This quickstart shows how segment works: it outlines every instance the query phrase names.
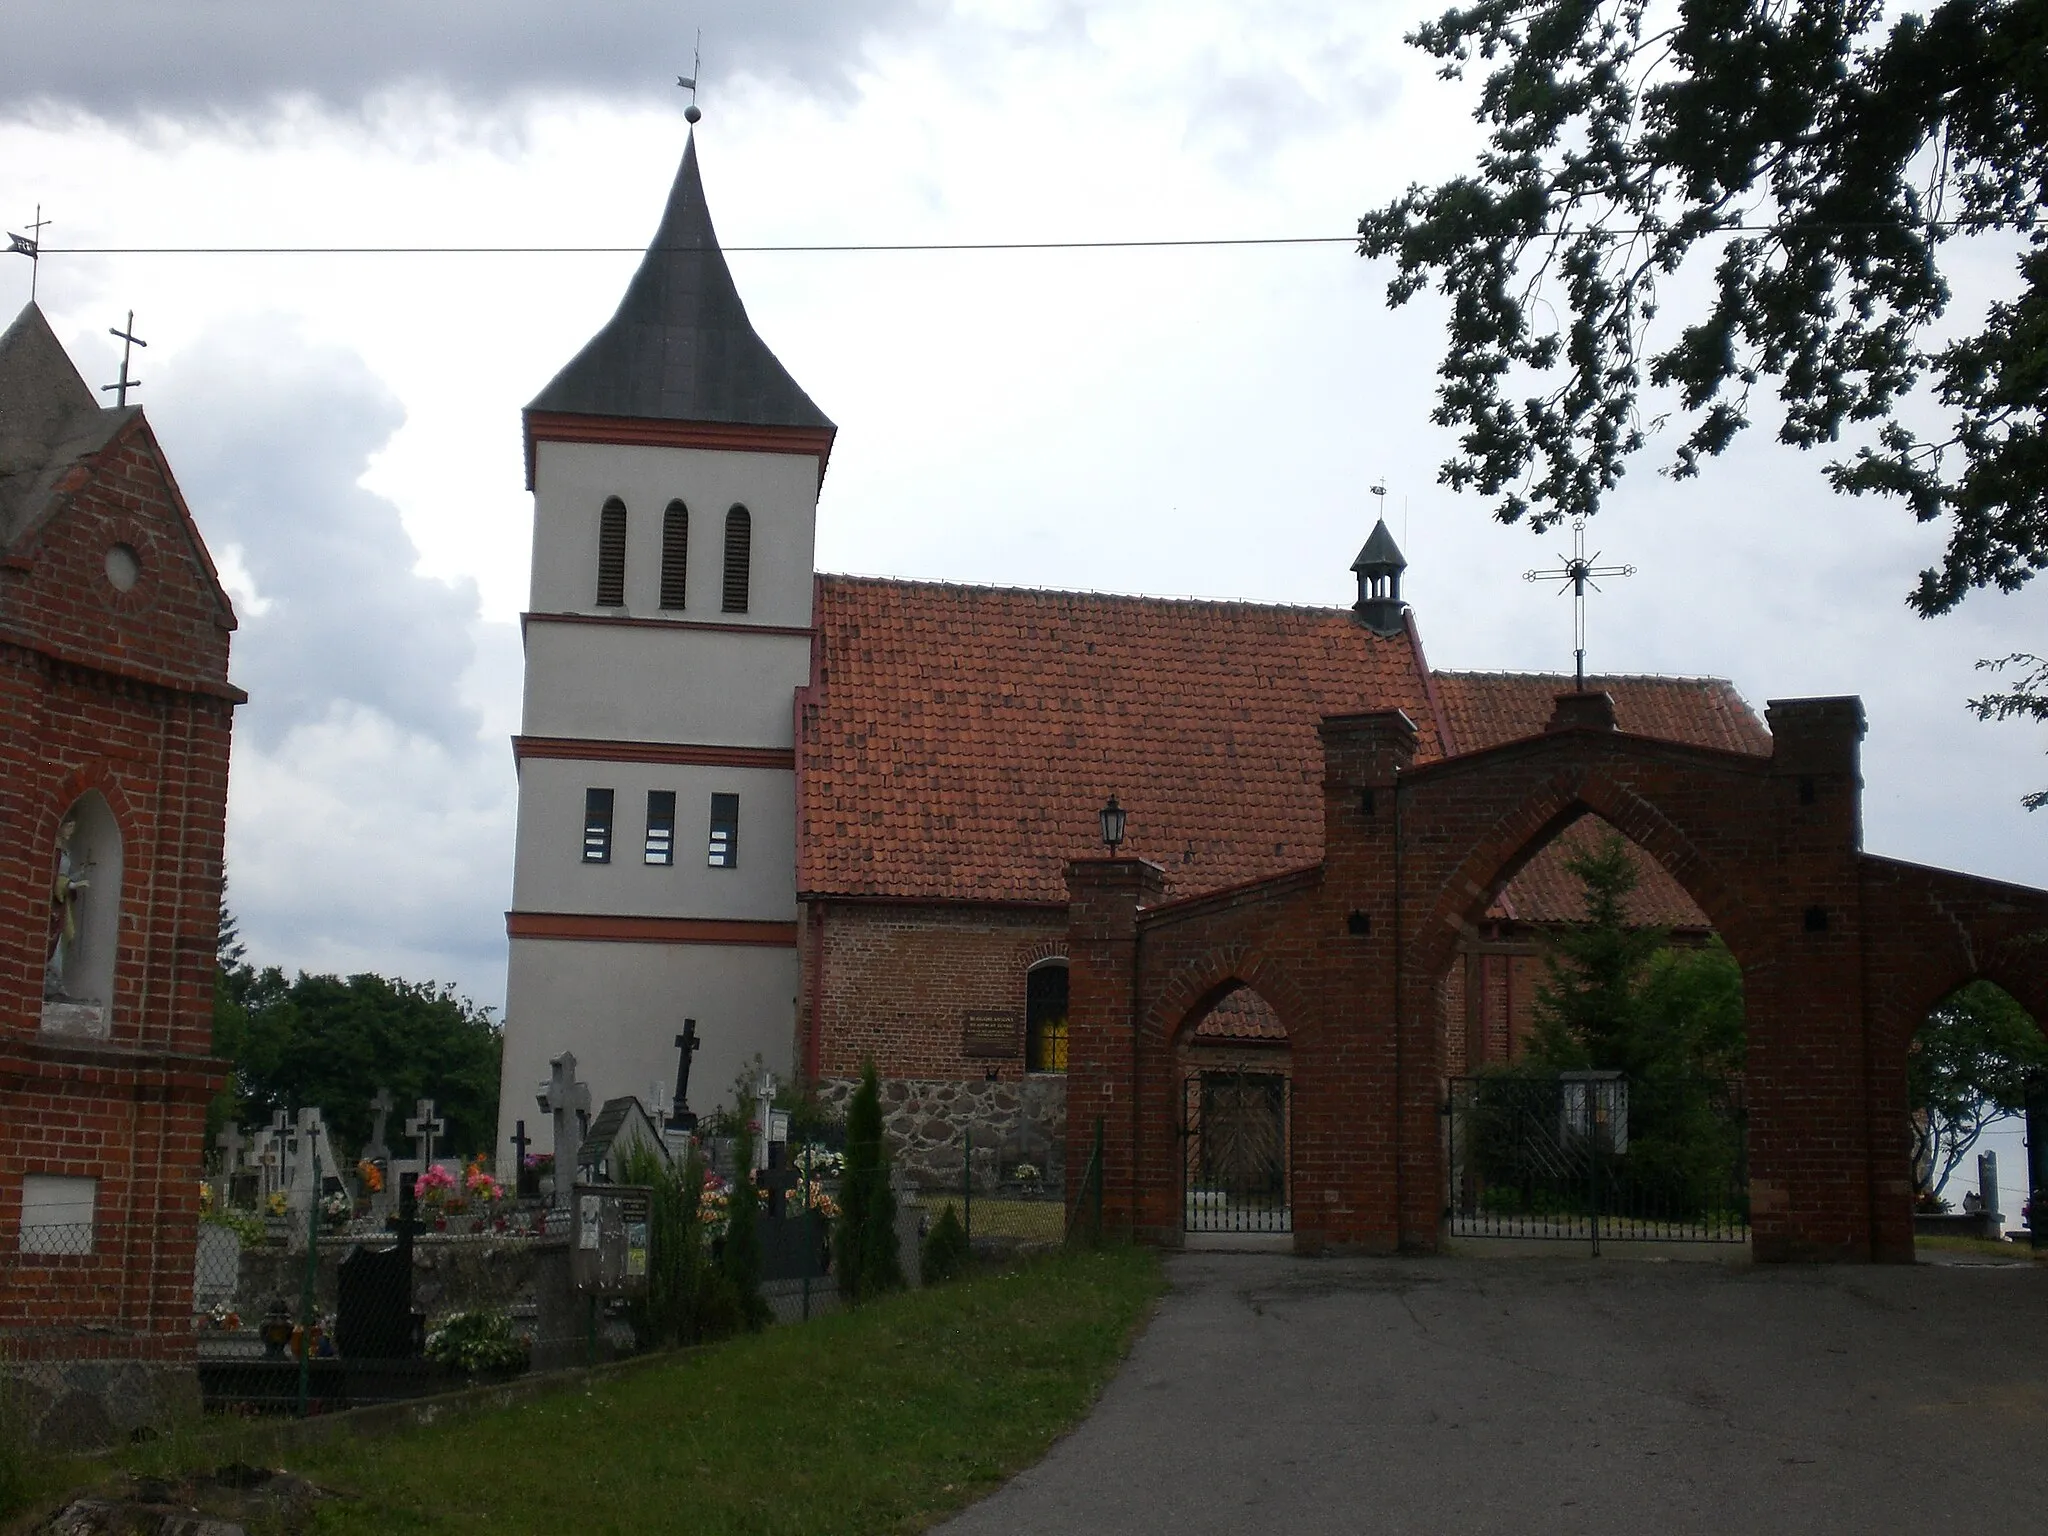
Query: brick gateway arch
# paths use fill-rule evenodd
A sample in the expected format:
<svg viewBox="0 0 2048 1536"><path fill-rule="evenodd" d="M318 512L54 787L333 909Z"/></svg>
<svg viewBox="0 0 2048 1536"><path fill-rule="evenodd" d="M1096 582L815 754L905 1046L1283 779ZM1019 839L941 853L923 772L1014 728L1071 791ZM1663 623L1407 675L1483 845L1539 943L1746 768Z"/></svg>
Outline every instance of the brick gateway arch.
<svg viewBox="0 0 2048 1536"><path fill-rule="evenodd" d="M1417 729L1399 710L1323 719L1325 853L1321 864L1186 900L1161 903L1161 871L1140 859L1092 858L1069 865L1069 1181L1081 1179L1099 1114L1104 1124L1104 1220L1147 1241L1178 1244L1182 1230L1177 1041L1222 993L1238 982L1256 988L1284 1023L1292 1052L1291 1201L1297 1251L1435 1249L1445 1198L1440 1112L1446 1084L1447 1032L1437 989L1464 931L1531 856L1578 816L1596 813L1643 847L1695 898L1741 964L1745 982L1752 1242L1757 1259L1910 1260L1914 1243L1905 1137L1907 1048L1931 1006L1969 979L1991 979L2048 1023L2048 893L1869 855L1861 851L1861 701L1850 697L1772 702L1772 755L1756 756L1619 733L1607 694L1562 694L1544 734L1415 767Z"/></svg>

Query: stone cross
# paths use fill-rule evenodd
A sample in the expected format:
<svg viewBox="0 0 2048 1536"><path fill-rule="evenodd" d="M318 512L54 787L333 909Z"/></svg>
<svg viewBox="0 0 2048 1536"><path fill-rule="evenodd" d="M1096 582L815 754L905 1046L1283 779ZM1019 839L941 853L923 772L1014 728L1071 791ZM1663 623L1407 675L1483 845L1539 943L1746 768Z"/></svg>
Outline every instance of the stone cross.
<svg viewBox="0 0 2048 1536"><path fill-rule="evenodd" d="M679 1061L673 1110L667 1122L669 1129L688 1131L694 1129L696 1118L688 1109L687 1092L693 1055L701 1046L694 1019L685 1018L684 1031L675 1037L675 1045L679 1052Z"/></svg>
<svg viewBox="0 0 2048 1536"><path fill-rule="evenodd" d="M555 1188L559 1200L565 1203L573 1187L578 1153L592 1103L589 1086L576 1080L576 1059L572 1053L566 1052L551 1061L552 1074L546 1092L547 1106L553 1121L553 1148L555 1160Z"/></svg>
<svg viewBox="0 0 2048 1536"><path fill-rule="evenodd" d="M239 1170L244 1141L240 1127L231 1121L214 1139L221 1153L220 1173L215 1185L216 1206L225 1209L230 1199L234 1175Z"/></svg>
<svg viewBox="0 0 2048 1536"><path fill-rule="evenodd" d="M769 1166L769 1143L773 1118L773 1100L775 1080L771 1072L764 1071L758 1083L755 1116L758 1128L753 1140L753 1168L758 1171Z"/></svg>
<svg viewBox="0 0 2048 1536"><path fill-rule="evenodd" d="M436 1117L434 1101L430 1098L420 1098L416 1103L414 1116L406 1120L405 1133L415 1141L418 1171L423 1173L433 1165L435 1140L445 1131L445 1121Z"/></svg>
<svg viewBox="0 0 2048 1536"><path fill-rule="evenodd" d="M326 1149L326 1138L320 1109L310 1108L299 1111L296 1150L293 1159L287 1209L289 1222L288 1243L292 1252L305 1252L311 1214L319 1199L322 1181L333 1169L324 1165L323 1153Z"/></svg>
<svg viewBox="0 0 2048 1536"><path fill-rule="evenodd" d="M385 1140L388 1117L394 1106L388 1088L381 1087L369 1103L373 1113L373 1124L370 1139L363 1151L364 1159L372 1161L388 1161L390 1154Z"/></svg>

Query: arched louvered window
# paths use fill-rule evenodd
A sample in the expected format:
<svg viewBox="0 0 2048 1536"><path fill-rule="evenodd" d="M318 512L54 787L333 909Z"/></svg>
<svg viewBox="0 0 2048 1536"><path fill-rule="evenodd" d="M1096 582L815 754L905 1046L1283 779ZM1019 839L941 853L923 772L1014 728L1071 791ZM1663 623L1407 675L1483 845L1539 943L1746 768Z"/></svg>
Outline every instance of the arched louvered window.
<svg viewBox="0 0 2048 1536"><path fill-rule="evenodd" d="M749 604L751 541L751 517L746 507L735 505L729 511L726 518L722 610L727 613L747 613Z"/></svg>
<svg viewBox="0 0 2048 1536"><path fill-rule="evenodd" d="M661 563L660 606L665 610L683 610L686 606L688 529L689 515L686 506L678 499L669 503L664 515Z"/></svg>
<svg viewBox="0 0 2048 1536"><path fill-rule="evenodd" d="M622 501L615 497L607 500L601 511L598 546L596 605L608 607L623 607L625 603L625 572L627 509Z"/></svg>

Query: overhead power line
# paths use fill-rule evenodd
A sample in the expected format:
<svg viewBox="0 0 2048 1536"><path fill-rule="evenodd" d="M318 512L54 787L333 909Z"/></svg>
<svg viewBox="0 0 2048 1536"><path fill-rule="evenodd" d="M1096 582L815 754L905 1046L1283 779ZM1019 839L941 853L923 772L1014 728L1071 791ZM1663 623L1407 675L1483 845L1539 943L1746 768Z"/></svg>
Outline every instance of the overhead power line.
<svg viewBox="0 0 2048 1536"><path fill-rule="evenodd" d="M797 254L1044 251L1305 246L1358 243L1357 233L1317 235L1012 241L793 243L722 245L725 254ZM142 256L411 255L638 255L653 250L692 250L700 247L616 245L119 245L41 246L40 255ZM1880 221L1811 221L1793 225L1758 223L1718 225L1703 234L1791 234L1890 229L1955 231L2002 228L2018 231L2034 228L2038 221L2032 216L2003 219L1971 217L1932 220L1905 225ZM1589 234L1618 239L1671 232L1665 227L1570 228L1557 237L1546 231L1530 238L1571 238Z"/></svg>

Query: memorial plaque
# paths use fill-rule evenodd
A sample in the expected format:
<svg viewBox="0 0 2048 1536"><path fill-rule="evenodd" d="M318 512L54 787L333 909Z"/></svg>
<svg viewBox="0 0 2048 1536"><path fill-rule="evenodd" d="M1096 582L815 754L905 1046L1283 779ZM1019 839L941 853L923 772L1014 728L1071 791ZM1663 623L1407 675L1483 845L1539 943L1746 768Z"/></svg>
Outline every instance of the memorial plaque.
<svg viewBox="0 0 2048 1536"><path fill-rule="evenodd" d="M1019 1054L1018 1027L1019 1017L1015 1011L1004 1009L970 1009L962 1012L962 1054L971 1058L1013 1058Z"/></svg>

